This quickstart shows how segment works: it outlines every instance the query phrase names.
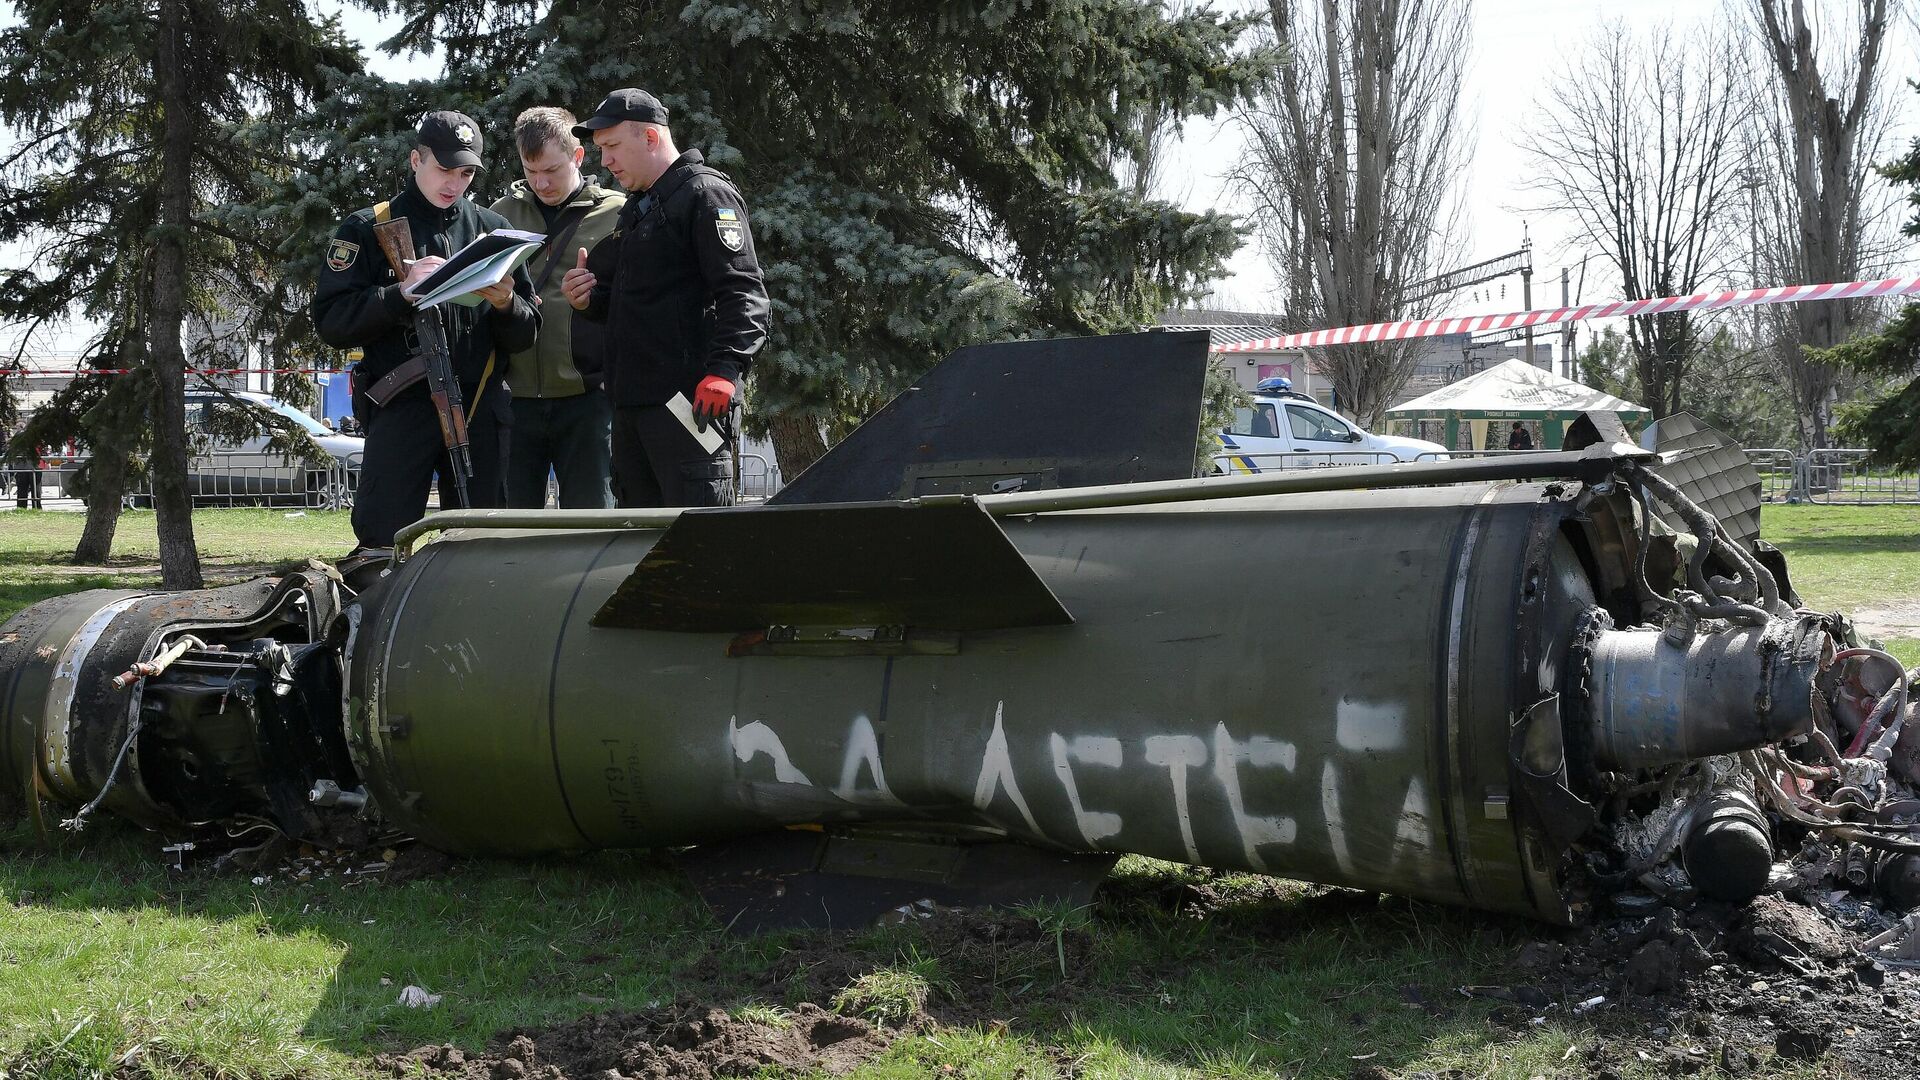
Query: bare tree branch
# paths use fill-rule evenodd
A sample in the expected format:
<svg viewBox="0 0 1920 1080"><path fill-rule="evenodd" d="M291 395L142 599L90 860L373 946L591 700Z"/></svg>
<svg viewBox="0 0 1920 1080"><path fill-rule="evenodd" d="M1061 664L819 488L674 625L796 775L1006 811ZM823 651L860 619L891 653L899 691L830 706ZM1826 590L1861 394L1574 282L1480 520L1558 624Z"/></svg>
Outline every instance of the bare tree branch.
<svg viewBox="0 0 1920 1080"><path fill-rule="evenodd" d="M1754 73L1751 96L1759 103L1743 136L1750 167L1743 176L1752 278L1774 284L1850 280L1884 269L1896 248L1896 199L1876 175L1874 165L1889 154L1893 108L1881 58L1885 33L1903 5L1896 0L1854 0L1818 6L1852 12L1809 11L1803 0L1744 0L1748 30L1768 66ZM1825 349L1849 338L1871 309L1865 302L1847 301L1789 306L1756 319L1792 391L1802 442L1819 448L1828 445L1840 373L1830 365L1808 360L1806 349Z"/></svg>
<svg viewBox="0 0 1920 1080"><path fill-rule="evenodd" d="M1568 214L1577 224L1576 235L1613 263L1623 299L1696 292L1730 270L1728 235L1733 225L1732 203L1738 184L1738 133L1751 107L1740 91L1743 62L1729 35L1711 27L1680 35L1666 26L1638 35L1617 22L1604 28L1577 53L1568 75L1549 87L1524 135L1537 178L1530 186L1544 200L1539 209ZM1640 398L1659 417L1680 410L1682 379L1698 348L1696 319L1684 311L1628 319L1627 333Z"/></svg>
<svg viewBox="0 0 1920 1080"><path fill-rule="evenodd" d="M1283 323L1290 329L1384 321L1404 316L1408 286L1430 276L1446 252L1457 210L1456 178L1461 174L1469 140L1458 107L1470 45L1470 0L1269 0L1274 31L1293 54L1256 104L1241 117L1249 136L1250 157L1232 179L1252 199L1254 224L1282 285ZM1316 363L1332 380L1341 404L1366 422L1377 422L1412 372L1416 351L1408 343L1382 343L1325 350Z"/></svg>

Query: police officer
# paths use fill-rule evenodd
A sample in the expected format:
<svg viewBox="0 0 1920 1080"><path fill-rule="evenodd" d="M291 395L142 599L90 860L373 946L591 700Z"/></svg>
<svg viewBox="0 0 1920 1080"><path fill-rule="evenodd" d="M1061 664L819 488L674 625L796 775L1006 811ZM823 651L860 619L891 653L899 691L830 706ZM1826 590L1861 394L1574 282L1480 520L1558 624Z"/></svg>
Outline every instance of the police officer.
<svg viewBox="0 0 1920 1080"><path fill-rule="evenodd" d="M770 310L741 195L726 175L705 165L698 150L678 151L668 127L668 111L654 96L634 88L612 92L574 132L594 141L610 174L631 194L612 234L589 253L582 247L561 285L569 303L588 319L606 324L605 383L613 405L612 466L616 502L622 507L719 505L729 496L731 469L723 450L709 453L664 404L683 393L698 416L714 419L726 413L755 354L766 341Z"/></svg>
<svg viewBox="0 0 1920 1080"><path fill-rule="evenodd" d="M311 311L319 336L331 346L364 350L355 378L356 411L370 405L360 483L351 520L361 548L391 547L396 530L424 515L430 484L438 474L442 508L457 508L459 500L437 415L418 368L403 367L411 354L414 307L403 289L420 283L454 253L484 233L508 226L504 218L463 198L481 165L483 142L478 125L462 113L439 110L422 119L409 159L410 183L395 199L352 214L340 227L328 246ZM450 303L438 306L467 414L472 473L466 487L474 507L497 507L505 504L504 478L511 405L503 380L506 354L533 345L540 321L530 278L522 267L508 279L478 292L483 302L471 307ZM417 258L401 278L378 247L372 226L388 220L408 221Z"/></svg>

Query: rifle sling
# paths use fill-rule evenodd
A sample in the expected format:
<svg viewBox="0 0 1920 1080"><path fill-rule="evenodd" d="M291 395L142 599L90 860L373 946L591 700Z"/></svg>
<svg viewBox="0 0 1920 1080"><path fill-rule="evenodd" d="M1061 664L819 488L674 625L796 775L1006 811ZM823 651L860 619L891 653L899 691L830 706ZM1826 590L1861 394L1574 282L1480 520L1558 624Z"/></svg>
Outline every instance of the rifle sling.
<svg viewBox="0 0 1920 1080"><path fill-rule="evenodd" d="M370 386L366 392L368 398L375 406L384 407L398 394L427 376L424 357L412 356L398 365Z"/></svg>

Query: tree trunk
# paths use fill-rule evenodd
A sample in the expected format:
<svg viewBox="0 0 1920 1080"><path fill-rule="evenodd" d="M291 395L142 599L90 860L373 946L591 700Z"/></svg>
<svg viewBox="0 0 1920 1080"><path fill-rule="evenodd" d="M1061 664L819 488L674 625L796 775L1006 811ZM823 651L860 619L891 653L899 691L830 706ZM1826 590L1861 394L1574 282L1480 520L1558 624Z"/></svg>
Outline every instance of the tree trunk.
<svg viewBox="0 0 1920 1080"><path fill-rule="evenodd" d="M122 510L121 500L125 490L128 456L124 442L116 439L103 439L100 445L93 446L88 466L85 526L73 555L74 563L84 565L106 565L110 556L118 519Z"/></svg>
<svg viewBox="0 0 1920 1080"><path fill-rule="evenodd" d="M182 64L183 13L181 0L166 0L161 7L161 22L156 59L156 83L164 115L161 152L160 211L151 281L150 357L155 379L153 410L154 447L150 466L157 518L162 583L169 589L198 589L203 583L193 531L191 500L187 490L187 440L184 410L185 357L181 339L186 293L186 238L192 211L193 124Z"/></svg>
<svg viewBox="0 0 1920 1080"><path fill-rule="evenodd" d="M1880 131L1880 60L1889 18L1888 0L1861 0L1850 86L1843 66L1838 84L1830 90L1816 46L1818 36L1802 0L1755 0L1753 5L1785 110L1775 114L1776 146L1792 156L1781 162L1791 210L1779 233L1781 263L1792 271L1792 281L1817 282L1852 280L1863 273L1861 200L1876 153L1875 133ZM1791 382L1801 438L1815 449L1829 446L1835 400L1836 369L1807 355L1806 349L1823 350L1850 338L1864 308L1855 301L1832 301L1794 305L1790 338L1779 351Z"/></svg>
<svg viewBox="0 0 1920 1080"><path fill-rule="evenodd" d="M827 452L828 447L819 430L819 426L811 417L782 415L771 420L769 435L774 446L783 483L791 483L802 472Z"/></svg>

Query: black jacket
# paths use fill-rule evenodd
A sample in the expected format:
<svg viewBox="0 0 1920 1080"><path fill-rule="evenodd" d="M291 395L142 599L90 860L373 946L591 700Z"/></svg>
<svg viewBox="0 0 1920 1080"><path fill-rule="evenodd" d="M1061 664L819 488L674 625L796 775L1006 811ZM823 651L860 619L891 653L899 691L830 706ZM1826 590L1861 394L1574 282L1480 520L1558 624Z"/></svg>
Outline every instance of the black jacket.
<svg viewBox="0 0 1920 1080"><path fill-rule="evenodd" d="M401 294L398 278L373 237L375 210L371 207L350 215L338 229L325 254L310 312L320 338L336 348L362 348L361 373L368 383L378 379L408 358L413 308ZM508 354L532 346L541 320L525 266L514 271L515 295L511 309L498 312L485 302L473 307L443 304L450 355L470 414L476 400L503 413L511 411L504 385ZM410 180L405 191L390 203L390 219L408 219L416 256L448 256L485 232L509 227L504 218L463 198L444 211L427 200ZM424 379L401 393L400 398L428 395ZM480 393L483 373L496 350L485 396Z"/></svg>
<svg viewBox="0 0 1920 1080"><path fill-rule="evenodd" d="M599 279L583 317L605 324L605 385L615 406L661 405L679 391L690 399L703 376L717 375L738 383L767 337L769 305L741 196L726 175L704 165L698 150L682 153L646 193L629 197L615 231L592 250L588 264Z"/></svg>

